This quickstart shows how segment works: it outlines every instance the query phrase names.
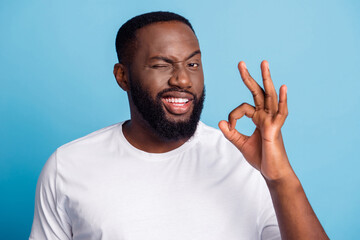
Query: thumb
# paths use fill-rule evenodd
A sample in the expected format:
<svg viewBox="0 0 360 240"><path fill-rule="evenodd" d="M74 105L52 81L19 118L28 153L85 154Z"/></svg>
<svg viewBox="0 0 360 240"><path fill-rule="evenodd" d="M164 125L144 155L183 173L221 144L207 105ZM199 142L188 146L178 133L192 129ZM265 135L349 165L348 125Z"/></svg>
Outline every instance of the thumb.
<svg viewBox="0 0 360 240"><path fill-rule="evenodd" d="M223 120L221 121L220 121L218 125L220 129L226 138L233 144L241 151L242 151L243 146L249 137L240 133L234 128L231 131L229 125L229 124L227 121Z"/></svg>

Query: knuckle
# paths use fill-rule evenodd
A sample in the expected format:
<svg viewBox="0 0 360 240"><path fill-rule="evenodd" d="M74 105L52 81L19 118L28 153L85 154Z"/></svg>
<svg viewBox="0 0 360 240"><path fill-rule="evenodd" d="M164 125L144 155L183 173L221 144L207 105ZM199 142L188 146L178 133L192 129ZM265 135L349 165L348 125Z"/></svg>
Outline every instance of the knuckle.
<svg viewBox="0 0 360 240"><path fill-rule="evenodd" d="M233 132L231 133L229 133L231 134L227 136L228 140L232 142L235 140L235 135L234 137L235 133Z"/></svg>
<svg viewBox="0 0 360 240"><path fill-rule="evenodd" d="M265 94L265 98L272 98L273 97L272 94L266 93Z"/></svg>
<svg viewBox="0 0 360 240"><path fill-rule="evenodd" d="M235 110L237 109L233 110L233 111L229 113L228 117L230 120L235 119Z"/></svg>
<svg viewBox="0 0 360 240"><path fill-rule="evenodd" d="M244 103L243 103L239 105L239 108L242 108L249 105L250 104Z"/></svg>

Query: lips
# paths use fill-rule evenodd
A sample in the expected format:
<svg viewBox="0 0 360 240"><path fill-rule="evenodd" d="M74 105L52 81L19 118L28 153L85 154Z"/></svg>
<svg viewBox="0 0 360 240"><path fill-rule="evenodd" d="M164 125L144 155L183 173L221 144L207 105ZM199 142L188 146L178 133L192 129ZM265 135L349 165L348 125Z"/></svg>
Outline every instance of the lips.
<svg viewBox="0 0 360 240"><path fill-rule="evenodd" d="M167 111L175 115L180 115L185 114L191 110L193 103L194 98L192 94L186 92L182 92L172 91L173 92L168 92L164 93L161 99Z"/></svg>

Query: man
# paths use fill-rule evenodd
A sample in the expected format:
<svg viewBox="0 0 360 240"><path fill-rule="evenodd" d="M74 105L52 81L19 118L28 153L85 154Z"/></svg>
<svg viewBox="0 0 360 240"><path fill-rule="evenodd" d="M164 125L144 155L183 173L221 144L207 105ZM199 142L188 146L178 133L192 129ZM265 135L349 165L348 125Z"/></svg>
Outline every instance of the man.
<svg viewBox="0 0 360 240"><path fill-rule="evenodd" d="M279 102L271 79L267 61L261 63L264 91L251 77L244 62L239 63L239 71L245 84L253 94L255 105L243 104L230 113L228 122L220 121L219 126L223 134L199 122L204 99L204 81L199 44L193 29L186 19L176 14L165 12L154 12L135 17L121 27L117 36L116 45L119 62L114 67L114 75L120 87L128 94L131 116L130 120L105 128L61 147L50 157L41 174L37 187L35 213L30 239L152 239L156 240L199 239L209 240L258 239L281 239L328 239L309 203L301 186L287 159L281 134L281 128L287 115L287 105L286 86L280 87ZM250 137L241 134L235 128L236 120L244 116L251 117L257 128Z"/></svg>

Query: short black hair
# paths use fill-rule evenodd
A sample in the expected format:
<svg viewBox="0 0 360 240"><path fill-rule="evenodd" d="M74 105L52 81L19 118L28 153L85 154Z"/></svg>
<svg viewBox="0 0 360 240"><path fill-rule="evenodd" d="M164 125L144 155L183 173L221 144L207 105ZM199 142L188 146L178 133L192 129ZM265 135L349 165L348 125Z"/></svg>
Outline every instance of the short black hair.
<svg viewBox="0 0 360 240"><path fill-rule="evenodd" d="M159 22L178 21L183 23L190 27L191 30L195 33L194 29L188 20L182 16L171 12L163 11L159 11L155 12L151 12L139 15L132 18L122 25L118 31L116 38L116 43L115 41L117 55L119 63L128 64L131 59L134 52L136 39L136 34L137 30L142 28L148 25Z"/></svg>

